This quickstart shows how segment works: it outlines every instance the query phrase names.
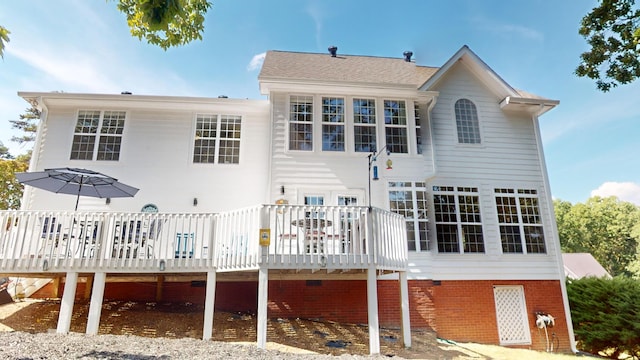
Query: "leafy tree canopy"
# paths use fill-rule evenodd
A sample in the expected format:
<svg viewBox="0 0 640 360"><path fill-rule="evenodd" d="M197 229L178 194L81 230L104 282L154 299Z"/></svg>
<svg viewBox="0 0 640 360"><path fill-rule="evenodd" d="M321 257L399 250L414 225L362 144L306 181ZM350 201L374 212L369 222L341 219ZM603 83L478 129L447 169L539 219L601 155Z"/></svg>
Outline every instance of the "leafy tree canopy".
<svg viewBox="0 0 640 360"><path fill-rule="evenodd" d="M19 183L15 176L15 172L22 172L26 171L29 164L21 160L6 160L0 159L0 210L13 209L17 209L20 207L20 203L23 192L23 185Z"/></svg>
<svg viewBox="0 0 640 360"><path fill-rule="evenodd" d="M600 0L600 4L583 18L579 32L587 41L590 50L580 55L581 61L575 72L579 77L587 77L596 81L597 88L605 93L618 85L630 83L640 76L640 11L634 5L635 0Z"/></svg>
<svg viewBox="0 0 640 360"><path fill-rule="evenodd" d="M148 43L159 46L165 50L173 46L178 46L186 44L194 40L201 40L204 29L205 14L212 4L205 0L119 0L118 9L126 15L131 34L141 40L145 39Z"/></svg>
<svg viewBox="0 0 640 360"><path fill-rule="evenodd" d="M8 43L10 41L9 37L10 31L8 31L5 27L1 26L0 27L0 57L4 58L3 57L4 53L5 43Z"/></svg>
<svg viewBox="0 0 640 360"><path fill-rule="evenodd" d="M588 199L586 203L573 204L559 200L554 200L554 206L562 250L569 253L582 252L590 252L611 275L632 275L632 271L629 267L638 257L638 245L640 241L640 208L631 203L621 201L615 197L595 197Z"/></svg>

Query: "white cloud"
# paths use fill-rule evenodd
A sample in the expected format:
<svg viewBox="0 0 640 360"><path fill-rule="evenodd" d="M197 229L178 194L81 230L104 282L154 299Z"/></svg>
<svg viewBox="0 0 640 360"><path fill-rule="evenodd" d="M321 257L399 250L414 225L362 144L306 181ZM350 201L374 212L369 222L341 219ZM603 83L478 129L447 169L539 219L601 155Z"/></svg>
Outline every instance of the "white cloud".
<svg viewBox="0 0 640 360"><path fill-rule="evenodd" d="M591 196L597 196L604 197L615 196L619 198L620 200L630 202L640 206L640 184L635 183L631 182L605 182L599 187L591 192Z"/></svg>
<svg viewBox="0 0 640 360"><path fill-rule="evenodd" d="M322 33L325 14L322 7L322 3L318 2L313 2L309 4L306 10L309 15L313 20L315 27L315 31L316 45L318 48L322 47L321 41L321 37Z"/></svg>
<svg viewBox="0 0 640 360"><path fill-rule="evenodd" d="M260 68L261 67L266 55L266 52L263 52L254 56L247 67L248 72L249 71L253 71Z"/></svg>

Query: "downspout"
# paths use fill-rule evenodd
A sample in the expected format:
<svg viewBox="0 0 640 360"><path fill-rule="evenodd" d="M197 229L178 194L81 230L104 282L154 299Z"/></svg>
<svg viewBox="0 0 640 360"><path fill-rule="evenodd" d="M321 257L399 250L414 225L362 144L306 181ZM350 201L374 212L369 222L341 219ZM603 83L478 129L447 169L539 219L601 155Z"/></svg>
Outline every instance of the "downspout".
<svg viewBox="0 0 640 360"><path fill-rule="evenodd" d="M432 123L432 118L431 114L434 107L437 101L437 96L434 96L429 104L427 108L427 117L429 136L430 145L431 149L432 165L432 175L424 180L427 182L434 178L436 176L437 168L436 161L435 148Z"/></svg>
<svg viewBox="0 0 640 360"><path fill-rule="evenodd" d="M538 118L540 114L544 113L544 105L540 104L538 111L531 116L533 121L541 169L543 173L544 183L546 190L546 201L549 206L550 218L552 229L553 238L556 239L556 253L558 268L561 289L569 339L570 348L573 353L578 353L576 346L575 337L572 324L569 302L567 293L562 255L557 227L556 217L551 194L551 189L543 150Z"/></svg>
<svg viewBox="0 0 640 360"><path fill-rule="evenodd" d="M39 108L41 113L37 128L36 136L29 165L29 171L35 171L38 165L45 128L46 121L48 117L48 109L42 96L41 96L34 100L31 101L24 99L34 107ZM26 200L31 197L33 189L32 187L26 187L22 196L20 210L26 210Z"/></svg>

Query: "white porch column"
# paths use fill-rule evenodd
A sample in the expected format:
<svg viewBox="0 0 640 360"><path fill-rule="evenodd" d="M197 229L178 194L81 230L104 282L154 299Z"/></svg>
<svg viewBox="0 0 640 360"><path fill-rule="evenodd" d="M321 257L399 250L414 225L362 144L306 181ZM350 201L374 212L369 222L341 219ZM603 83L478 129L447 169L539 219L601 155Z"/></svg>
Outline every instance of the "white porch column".
<svg viewBox="0 0 640 360"><path fill-rule="evenodd" d="M258 297L257 331L257 344L258 348L264 349L266 348L267 330L267 312L268 290L268 270L265 266L261 266L259 270Z"/></svg>
<svg viewBox="0 0 640 360"><path fill-rule="evenodd" d="M76 290L78 277L78 272L70 272L66 274L65 281L64 291L63 296L61 302L58 322L57 327L57 333L63 334L67 334L69 332Z"/></svg>
<svg viewBox="0 0 640 360"><path fill-rule="evenodd" d="M91 335L96 335L98 332L105 286L106 280L106 273L102 272L94 273L92 292L91 293L91 299L88 317L86 330L86 334Z"/></svg>
<svg viewBox="0 0 640 360"><path fill-rule="evenodd" d="M205 296L204 321L203 336L203 340L209 340L212 338L212 334L214 318L215 292L216 288L216 271L210 271L207 273L206 292Z"/></svg>
<svg viewBox="0 0 640 360"><path fill-rule="evenodd" d="M401 311L402 319L401 323L403 340L405 348L411 348L411 337L410 314L409 304L408 289L408 277L406 271L399 272L399 281L401 300Z"/></svg>
<svg viewBox="0 0 640 360"><path fill-rule="evenodd" d="M380 353L380 344L378 310L377 281L376 271L375 267L370 267L367 271L367 294L368 312L369 334L369 346L371 355L378 354Z"/></svg>

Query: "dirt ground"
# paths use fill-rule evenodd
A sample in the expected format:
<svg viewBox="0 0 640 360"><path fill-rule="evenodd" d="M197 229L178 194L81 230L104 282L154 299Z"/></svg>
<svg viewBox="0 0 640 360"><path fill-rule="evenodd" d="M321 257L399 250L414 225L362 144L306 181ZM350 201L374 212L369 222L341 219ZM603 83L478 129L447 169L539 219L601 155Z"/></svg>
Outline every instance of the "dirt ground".
<svg viewBox="0 0 640 360"><path fill-rule="evenodd" d="M202 338L204 311L203 306L187 303L170 303L111 301L106 300L103 304L99 330L99 334L126 335L169 338ZM307 319L270 319L268 323L267 348L288 352L310 352L322 354L340 355L345 354L368 355L369 333L366 325L337 323ZM533 351L467 343L461 344L450 344L439 342L433 331L412 331L412 348L404 349L400 329L384 329L380 330L381 355L409 359L508 359L521 358L541 360L565 360L568 356ZM20 331L30 333L43 333L55 331L60 307L60 300L50 300L40 301L28 300L26 301L0 305L0 331ZM215 312L214 319L213 341L256 343L256 322L255 314ZM89 302L76 302L72 317L71 332L85 333Z"/></svg>
<svg viewBox="0 0 640 360"><path fill-rule="evenodd" d="M188 337L198 339L202 338L204 311L203 306L187 303L170 303L111 301L106 300L103 304L99 330L99 334L134 335L149 337L181 338ZM369 354L369 337L367 325L344 324L306 319L270 319L268 323L267 342L324 354L340 355L345 354L365 355ZM412 335L412 349L404 349L400 329L380 329L381 354L409 359L444 359L465 358L465 354L448 345L438 343L435 334L429 331L414 331ZM3 307L11 306L18 311L0 317L0 324L14 330L32 333L42 333L56 330L60 305L60 300L46 300L0 305L0 314ZM255 342L257 321L255 314L216 312L214 318L213 340L229 342ZM85 332L89 306L88 302L75 302L70 331L81 333Z"/></svg>

